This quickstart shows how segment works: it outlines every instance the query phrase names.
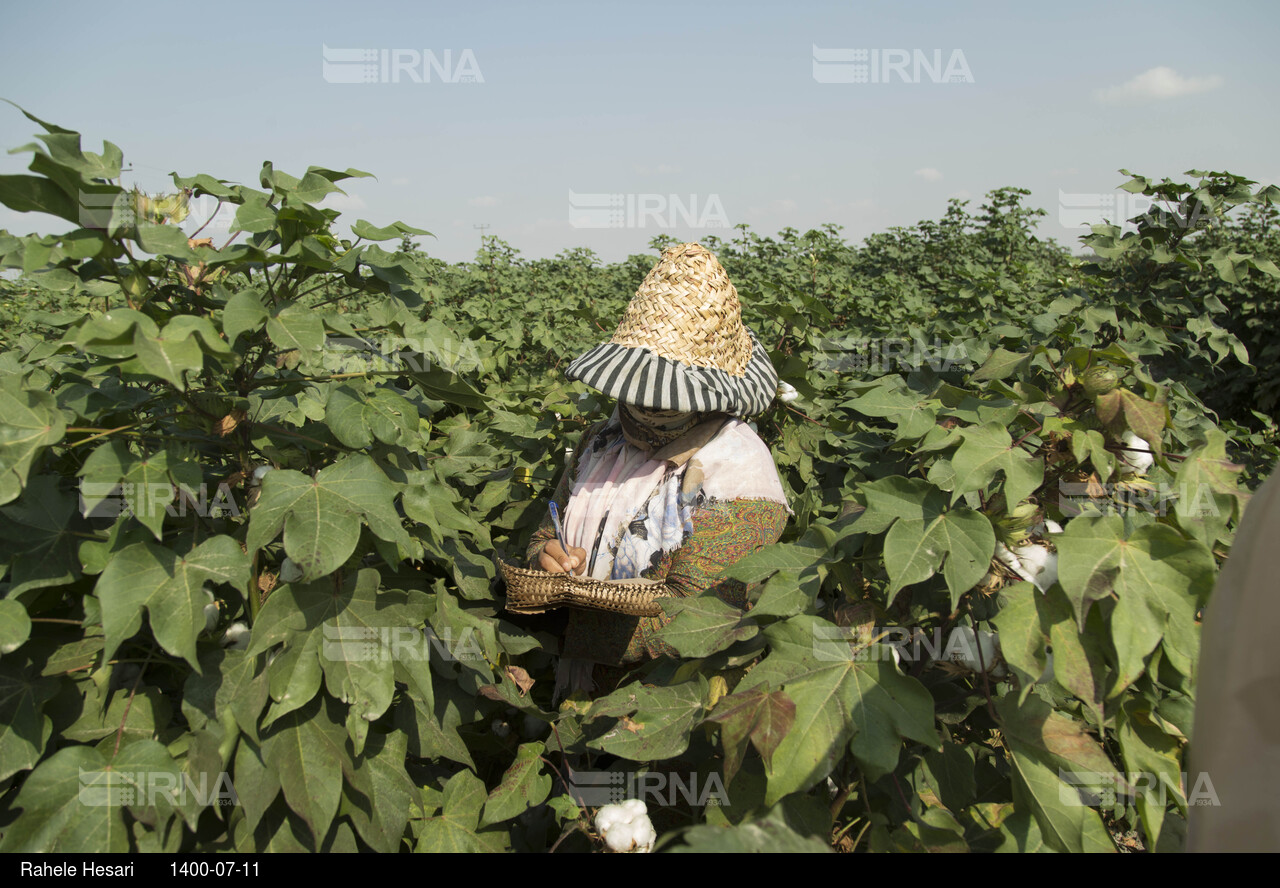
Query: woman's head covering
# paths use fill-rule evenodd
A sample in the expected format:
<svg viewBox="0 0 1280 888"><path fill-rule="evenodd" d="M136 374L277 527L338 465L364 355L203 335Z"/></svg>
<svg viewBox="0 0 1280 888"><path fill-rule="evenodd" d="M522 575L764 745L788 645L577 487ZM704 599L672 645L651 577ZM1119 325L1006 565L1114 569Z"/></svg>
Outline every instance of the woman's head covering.
<svg viewBox="0 0 1280 888"><path fill-rule="evenodd" d="M648 410L727 414L744 418L765 411L777 393L778 377L763 346L743 324L737 292L716 257L698 243L670 246L641 284L611 340L588 351L570 364L565 374L623 403Z"/></svg>

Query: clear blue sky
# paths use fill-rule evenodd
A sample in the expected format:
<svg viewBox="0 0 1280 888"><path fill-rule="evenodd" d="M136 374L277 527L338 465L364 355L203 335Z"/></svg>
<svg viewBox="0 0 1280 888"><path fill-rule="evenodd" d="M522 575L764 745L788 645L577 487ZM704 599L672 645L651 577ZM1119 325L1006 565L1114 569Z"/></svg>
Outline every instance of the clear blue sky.
<svg viewBox="0 0 1280 888"><path fill-rule="evenodd" d="M532 258L587 245L608 261L642 251L658 233L689 240L726 231L697 227L696 221L748 223L761 234L837 222L854 243L875 231L941 216L951 195L972 199L975 211L986 191L1004 185L1030 188L1032 204L1049 211L1040 231L1074 246L1081 231L1061 226L1124 182L1119 167L1157 177L1191 169L1226 169L1267 183L1280 180L1280 121L1273 111L1280 78L1280 4L1272 2L741 2L628 4L596 2L230 2L211 4L160 2L9 4L0 34L0 94L47 120L82 132L91 151L106 138L120 145L133 168L124 181L155 192L169 186L168 171L202 172L255 186L262 161L299 175L309 164L372 171L332 201L347 224L361 217L382 225L396 218L436 234L421 241L427 252L453 262L475 254L480 224ZM958 51L972 82L935 83L926 69L889 74L890 82L819 82L851 77L856 49L921 51L928 62L938 49L944 64ZM344 82L355 69L337 53L324 68L323 47L413 59L424 51L483 82L446 82L422 62L395 82ZM579 227L583 219L609 222L594 195L621 195L622 206L650 206L652 214L621 216L631 227ZM29 142L35 127L8 105L0 105L0 146L11 148ZM58 221L0 210L0 229L62 231ZM0 155L0 173L19 172L29 157ZM695 218L694 225L671 204L674 195ZM466 50L475 67L458 68Z"/></svg>

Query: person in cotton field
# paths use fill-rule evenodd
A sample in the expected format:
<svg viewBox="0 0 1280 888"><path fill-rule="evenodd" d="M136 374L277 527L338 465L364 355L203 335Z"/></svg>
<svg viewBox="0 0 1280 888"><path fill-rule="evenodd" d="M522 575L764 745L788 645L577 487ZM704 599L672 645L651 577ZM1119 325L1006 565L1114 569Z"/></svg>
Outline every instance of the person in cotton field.
<svg viewBox="0 0 1280 888"><path fill-rule="evenodd" d="M658 580L649 597L695 596L709 589L729 604L744 608L748 589L739 581L716 579L724 567L779 539L792 512L769 449L745 419L767 409L778 392L778 377L763 346L742 322L738 294L716 257L696 242L669 247L639 287L613 337L574 360L565 373L618 402L611 415L586 430L552 497L564 517L562 546L550 515L534 534L526 555L531 568L603 581ZM572 601L557 674L557 690L591 690L593 667L630 664L674 652L656 636L669 619L654 606L652 617L597 609ZM509 590L508 610L519 610ZM570 598L582 587L569 583Z"/></svg>

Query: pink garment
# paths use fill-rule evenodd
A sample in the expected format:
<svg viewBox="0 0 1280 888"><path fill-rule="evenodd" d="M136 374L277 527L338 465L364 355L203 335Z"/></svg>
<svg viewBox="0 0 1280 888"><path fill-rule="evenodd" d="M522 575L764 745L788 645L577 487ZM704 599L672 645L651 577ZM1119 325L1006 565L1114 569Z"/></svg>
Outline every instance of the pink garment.
<svg viewBox="0 0 1280 888"><path fill-rule="evenodd" d="M673 486L668 494L675 498L682 485L691 487L688 495L699 488L706 500L763 499L789 506L769 448L745 422L735 419L728 421L711 441L701 448L688 463L673 469L666 460L651 460L648 453L620 439L599 451L589 447L580 457L582 461L563 517L567 545L587 550L589 560L598 539L600 544L590 575L601 580L611 579L614 557L611 550L632 520L642 513L664 478ZM666 536L660 526L669 509L659 507L656 514L645 514L649 539L655 543ZM600 533L601 519L606 521Z"/></svg>
<svg viewBox="0 0 1280 888"><path fill-rule="evenodd" d="M584 548L590 556L601 521L607 514L608 518L601 540L603 545L618 536L623 524L629 521L644 504L662 479L668 468L666 461L651 460L647 453L621 441L601 453L583 455L584 464L572 489L565 515L565 533L568 546ZM597 557L592 575L599 579L608 579L612 566L612 558Z"/></svg>

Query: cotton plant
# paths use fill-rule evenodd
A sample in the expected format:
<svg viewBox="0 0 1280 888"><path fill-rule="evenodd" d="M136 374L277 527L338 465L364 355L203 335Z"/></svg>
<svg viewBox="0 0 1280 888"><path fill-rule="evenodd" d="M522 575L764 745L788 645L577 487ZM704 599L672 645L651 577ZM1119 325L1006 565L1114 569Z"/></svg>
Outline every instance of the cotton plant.
<svg viewBox="0 0 1280 888"><path fill-rule="evenodd" d="M648 816L645 803L638 799L629 799L621 803L603 806L597 813L593 824L610 851L617 853L647 853L652 851L657 837L656 832Z"/></svg>

